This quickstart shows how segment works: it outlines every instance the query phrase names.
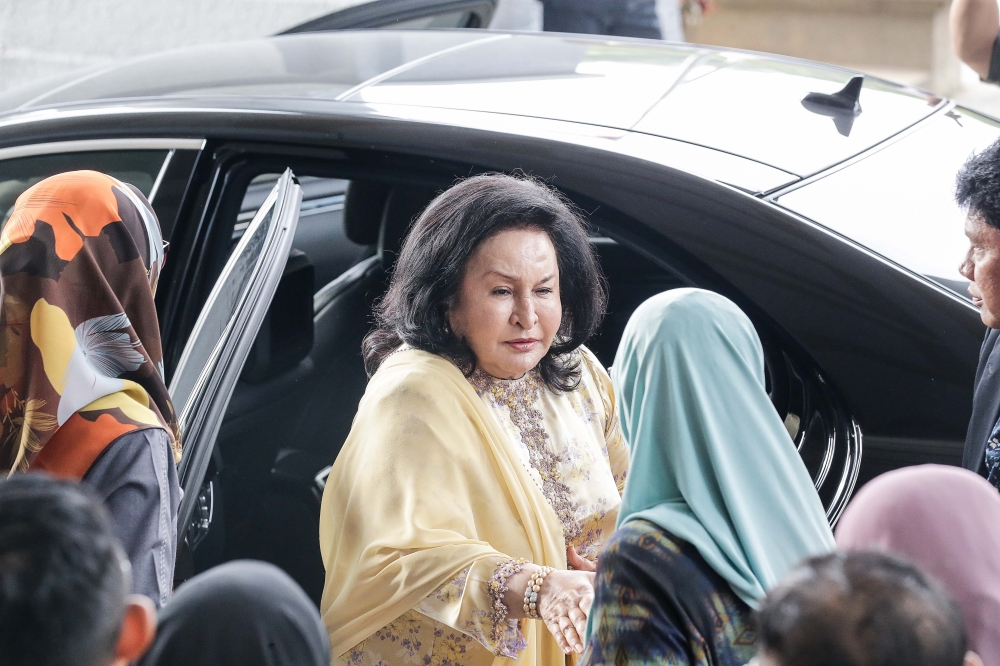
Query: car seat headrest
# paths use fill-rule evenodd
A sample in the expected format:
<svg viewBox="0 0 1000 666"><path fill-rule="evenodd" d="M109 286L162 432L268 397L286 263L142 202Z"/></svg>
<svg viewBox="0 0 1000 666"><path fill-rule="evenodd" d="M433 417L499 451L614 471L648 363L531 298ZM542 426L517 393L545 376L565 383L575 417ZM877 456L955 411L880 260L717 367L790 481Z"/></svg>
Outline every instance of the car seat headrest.
<svg viewBox="0 0 1000 666"><path fill-rule="evenodd" d="M391 188L389 184L375 181L351 180L345 193L343 220L345 234L350 241L361 245L375 245L379 240L381 222Z"/></svg>
<svg viewBox="0 0 1000 666"><path fill-rule="evenodd" d="M404 239L411 225L423 211L436 195L436 191L430 188L400 185L392 188L384 207L378 242L378 254L384 268L389 269L398 256Z"/></svg>

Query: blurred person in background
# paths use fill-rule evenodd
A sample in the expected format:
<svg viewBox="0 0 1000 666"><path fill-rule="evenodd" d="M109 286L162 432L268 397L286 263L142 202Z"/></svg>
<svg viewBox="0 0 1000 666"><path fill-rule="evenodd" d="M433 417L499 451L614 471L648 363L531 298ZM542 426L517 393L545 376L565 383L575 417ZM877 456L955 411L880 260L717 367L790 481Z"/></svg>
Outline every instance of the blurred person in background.
<svg viewBox="0 0 1000 666"><path fill-rule="evenodd" d="M964 229L971 245L959 269L962 275L970 281L968 291L974 305L979 308L982 321L988 328L980 353L974 388L973 409L965 443L962 466L987 478L994 487L1000 487L1000 347L997 343L1000 338L1000 139L981 152L970 157L957 174L956 201L968 213Z"/></svg>
<svg viewBox="0 0 1000 666"><path fill-rule="evenodd" d="M543 30L551 32L558 32L661 39L663 35L657 10L657 0L542 0L543 10Z"/></svg>
<svg viewBox="0 0 1000 666"><path fill-rule="evenodd" d="M87 484L102 498L132 566L132 591L147 595L158 607L165 603L172 590L177 533L176 518L181 494L175 465L182 455L176 417L163 377L161 341L154 297L165 248L155 213L137 188L96 171L74 171L51 176L19 195L0 237L0 476L26 471L41 471Z"/></svg>
<svg viewBox="0 0 1000 666"><path fill-rule="evenodd" d="M963 666L982 666L977 656L967 651L961 612L943 589L906 561L877 552L832 553L807 560L788 573L779 586L769 592L760 609L757 620L758 653L751 665L760 666Z"/></svg>
<svg viewBox="0 0 1000 666"><path fill-rule="evenodd" d="M952 44L957 56L978 74L983 81L1000 84L1000 11L996 0L953 0L950 13L950 24Z"/></svg>
<svg viewBox="0 0 1000 666"><path fill-rule="evenodd" d="M833 551L834 541L821 501L788 433L765 390L763 349L751 320L733 303L719 294L697 289L676 289L654 296L638 307L627 324L614 361L613 384L619 403L622 431L631 447L630 474L624 489L617 529L599 556L584 666L666 664L709 666L742 666L754 655L753 610L784 573L805 557Z"/></svg>
<svg viewBox="0 0 1000 666"><path fill-rule="evenodd" d="M124 666L142 655L153 639L157 615L152 601L142 595L129 595L129 564L116 538L108 514L92 491L70 481L58 481L44 475L24 474L0 482L0 666Z"/></svg>
<svg viewBox="0 0 1000 666"><path fill-rule="evenodd" d="M936 465L923 465L897 470L881 475L864 486L851 501L839 523L836 534L838 548L845 550L879 550L904 557L943 585L962 611L970 649L976 652L987 666L1000 666L1000 631L996 625L1000 616L1000 494L979 476L959 468Z"/></svg>

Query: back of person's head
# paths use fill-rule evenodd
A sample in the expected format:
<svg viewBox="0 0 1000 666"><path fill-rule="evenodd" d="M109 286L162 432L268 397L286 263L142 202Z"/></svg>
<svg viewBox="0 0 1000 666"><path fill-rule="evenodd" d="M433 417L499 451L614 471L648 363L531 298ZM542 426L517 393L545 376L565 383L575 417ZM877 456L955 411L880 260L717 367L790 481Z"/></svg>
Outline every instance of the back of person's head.
<svg viewBox="0 0 1000 666"><path fill-rule="evenodd" d="M213 568L183 584L168 604L164 606L155 642L140 662L138 666L329 666L331 657L328 633L317 608L302 589L283 571L268 563L253 561L231 561Z"/></svg>
<svg viewBox="0 0 1000 666"><path fill-rule="evenodd" d="M941 587L904 560L877 552L858 551L849 553L837 553L808 559L790 572L782 583L767 595L758 613L758 663L766 666L962 666L966 652L966 638L961 612Z"/></svg>
<svg viewBox="0 0 1000 666"><path fill-rule="evenodd" d="M128 593L127 563L115 538L108 515L98 500L77 484L34 474L20 474L0 482L0 666L106 666L114 662Z"/></svg>

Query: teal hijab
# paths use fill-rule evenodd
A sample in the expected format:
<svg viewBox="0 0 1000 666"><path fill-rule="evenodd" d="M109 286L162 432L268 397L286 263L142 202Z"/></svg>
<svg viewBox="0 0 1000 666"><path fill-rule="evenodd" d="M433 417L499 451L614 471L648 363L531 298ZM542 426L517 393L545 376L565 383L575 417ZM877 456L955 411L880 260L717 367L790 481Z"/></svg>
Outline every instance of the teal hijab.
<svg viewBox="0 0 1000 666"><path fill-rule="evenodd" d="M710 566L727 581L737 595L753 608L787 571L805 557L832 551L836 545L819 497L787 431L765 391L764 359L761 344L751 321L734 303L716 293L695 289L676 289L653 296L635 311L626 328L613 365L613 384L619 405L622 430L631 447L630 466L617 526L636 520L647 520L695 547Z"/></svg>

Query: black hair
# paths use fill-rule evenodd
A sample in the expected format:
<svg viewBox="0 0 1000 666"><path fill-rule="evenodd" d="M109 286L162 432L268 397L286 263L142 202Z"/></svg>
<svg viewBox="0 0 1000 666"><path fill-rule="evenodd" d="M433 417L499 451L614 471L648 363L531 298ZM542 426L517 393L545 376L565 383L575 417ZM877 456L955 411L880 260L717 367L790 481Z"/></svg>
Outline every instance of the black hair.
<svg viewBox="0 0 1000 666"><path fill-rule="evenodd" d="M757 615L758 650L782 666L962 666L966 650L966 637L961 611L942 588L906 561L883 553L859 551L848 553L837 553L808 559L790 572L783 583L768 594Z"/></svg>
<svg viewBox="0 0 1000 666"><path fill-rule="evenodd" d="M563 311L561 328L549 350L538 366L545 384L556 391L574 390L580 377L578 348L597 330L605 311L606 289L596 256L588 238L586 224L574 206L556 191L534 178L493 173L462 180L433 200L416 221L405 239L386 295L376 310L376 329L367 336L363 345L366 370L373 375L383 360L402 344L450 358L469 376L476 368L476 358L467 344L451 332L446 311L458 293L466 265L477 248L489 238L513 228L536 228L547 233L556 251Z"/></svg>
<svg viewBox="0 0 1000 666"><path fill-rule="evenodd" d="M97 497L80 485L38 474L19 474L0 482L0 666L105 666L113 660L125 608L128 579L121 549L115 538L109 517Z"/></svg>
<svg viewBox="0 0 1000 666"><path fill-rule="evenodd" d="M960 169L956 178L956 201L963 208L994 228L1000 229L1000 138L982 151L969 157Z"/></svg>

